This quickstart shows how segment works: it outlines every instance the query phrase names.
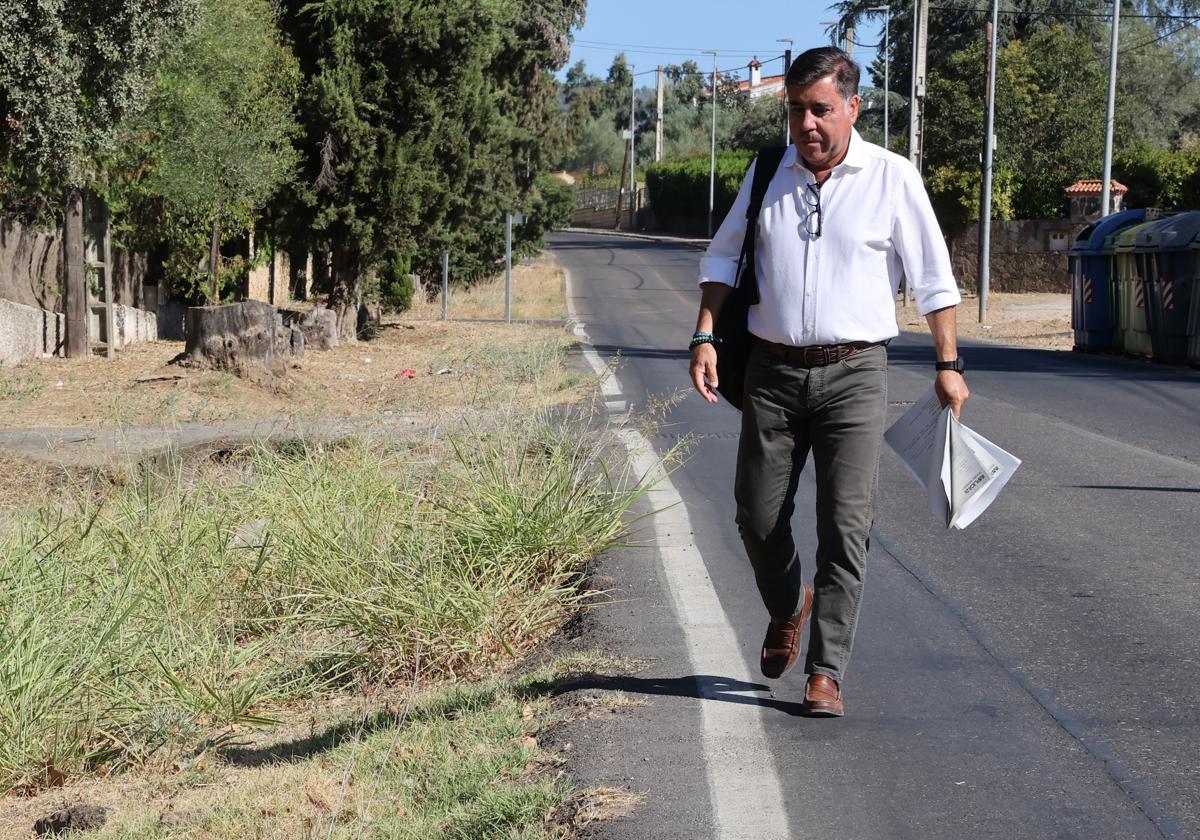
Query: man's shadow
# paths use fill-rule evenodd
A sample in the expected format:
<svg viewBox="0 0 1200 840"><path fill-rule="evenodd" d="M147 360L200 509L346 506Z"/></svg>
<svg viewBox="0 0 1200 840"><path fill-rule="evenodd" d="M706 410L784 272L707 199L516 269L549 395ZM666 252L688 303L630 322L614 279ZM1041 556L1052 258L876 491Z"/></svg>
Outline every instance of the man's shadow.
<svg viewBox="0 0 1200 840"><path fill-rule="evenodd" d="M751 683L713 675L694 675L670 678L646 678L585 672L568 674L546 681L535 681L518 690L526 697L541 696L555 696L582 690L620 691L624 693L682 697L764 707L781 711L794 716L802 716L802 707L800 703L779 700L767 697L749 696L735 692L770 691L770 686L758 683Z"/></svg>

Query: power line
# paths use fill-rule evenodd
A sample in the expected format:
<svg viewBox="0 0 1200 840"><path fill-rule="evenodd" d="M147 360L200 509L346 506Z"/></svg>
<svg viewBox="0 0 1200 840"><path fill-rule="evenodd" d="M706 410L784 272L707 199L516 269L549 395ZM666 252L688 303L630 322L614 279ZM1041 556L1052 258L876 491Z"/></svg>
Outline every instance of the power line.
<svg viewBox="0 0 1200 840"><path fill-rule="evenodd" d="M742 64L726 69L718 69L716 73L727 75L742 70L747 69L747 65ZM603 87L609 83L603 80L598 81L584 85L577 85L575 89L582 89L596 87ZM657 73L657 67L648 70L632 73L631 76L635 77L654 74ZM759 59L760 63L764 64L768 62L778 60L784 58L783 53L763 59ZM698 70L689 75L693 75L703 77L708 77L712 71Z"/></svg>
<svg viewBox="0 0 1200 840"><path fill-rule="evenodd" d="M1011 17L1016 16L1066 18L1094 18L1107 19L1112 17L1111 13L1097 12L1060 12L1046 11L1042 12L1013 10L1001 10L998 15ZM1161 14L1147 15L1122 12L1120 17L1127 18L1162 20L1178 20L1195 21L1200 20L1200 15L1183 15ZM990 14L991 10L987 8L964 6L945 6L931 5L929 10L957 12L986 13Z"/></svg>
<svg viewBox="0 0 1200 840"><path fill-rule="evenodd" d="M698 53L703 52L705 48L690 48L674 46L664 46L597 41L588 39L579 39L572 42L574 44L587 45L595 47L603 47L644 50L650 50L665 53L677 52L692 53ZM752 56L764 51L757 51L740 49L717 49L718 54L735 55L745 55Z"/></svg>

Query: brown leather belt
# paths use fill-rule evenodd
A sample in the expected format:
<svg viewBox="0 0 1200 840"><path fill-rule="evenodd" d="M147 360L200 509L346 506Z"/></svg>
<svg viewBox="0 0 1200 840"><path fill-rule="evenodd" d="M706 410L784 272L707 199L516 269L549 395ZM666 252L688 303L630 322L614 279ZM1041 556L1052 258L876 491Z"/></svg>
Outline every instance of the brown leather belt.
<svg viewBox="0 0 1200 840"><path fill-rule="evenodd" d="M881 346L882 342L856 342L828 345L794 346L759 339L759 343L768 354L802 367L813 367L829 365L873 347Z"/></svg>

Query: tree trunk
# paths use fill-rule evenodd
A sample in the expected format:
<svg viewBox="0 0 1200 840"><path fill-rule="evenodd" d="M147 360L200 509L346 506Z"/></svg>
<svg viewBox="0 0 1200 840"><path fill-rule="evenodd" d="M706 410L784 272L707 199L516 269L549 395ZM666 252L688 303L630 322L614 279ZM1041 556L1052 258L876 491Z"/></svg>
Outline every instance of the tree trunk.
<svg viewBox="0 0 1200 840"><path fill-rule="evenodd" d="M264 368L276 375L283 374L288 356L303 356L304 338L299 326L284 326L281 316L274 307L260 301L251 301L216 306L190 307L187 312L186 343L185 350L189 364L234 371L244 376L250 375L250 368Z"/></svg>
<svg viewBox="0 0 1200 840"><path fill-rule="evenodd" d="M70 189L65 196L65 218L63 241L65 272L66 354L68 358L84 358L90 353L88 333L88 288L84 260L83 223L83 196L79 189Z"/></svg>
<svg viewBox="0 0 1200 840"><path fill-rule="evenodd" d="M359 270L357 249L343 241L335 244L332 250L331 281L331 288L329 296L329 307L336 314L339 340L348 342L357 340L357 329L358 313L361 302L361 290L359 284Z"/></svg>
<svg viewBox="0 0 1200 840"><path fill-rule="evenodd" d="M220 304L219 276L219 259L220 255L219 251L221 230L218 222L214 221L213 226L210 251L210 278L212 291L211 300L212 304Z"/></svg>

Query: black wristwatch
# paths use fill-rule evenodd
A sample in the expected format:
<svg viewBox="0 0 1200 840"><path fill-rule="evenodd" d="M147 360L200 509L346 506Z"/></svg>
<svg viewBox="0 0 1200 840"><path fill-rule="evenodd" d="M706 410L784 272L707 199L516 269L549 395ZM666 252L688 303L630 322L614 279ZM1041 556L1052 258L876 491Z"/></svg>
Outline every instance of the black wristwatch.
<svg viewBox="0 0 1200 840"><path fill-rule="evenodd" d="M963 359L960 357L952 361L939 361L935 363L935 370L940 371L951 370L963 374L965 370L965 364Z"/></svg>

